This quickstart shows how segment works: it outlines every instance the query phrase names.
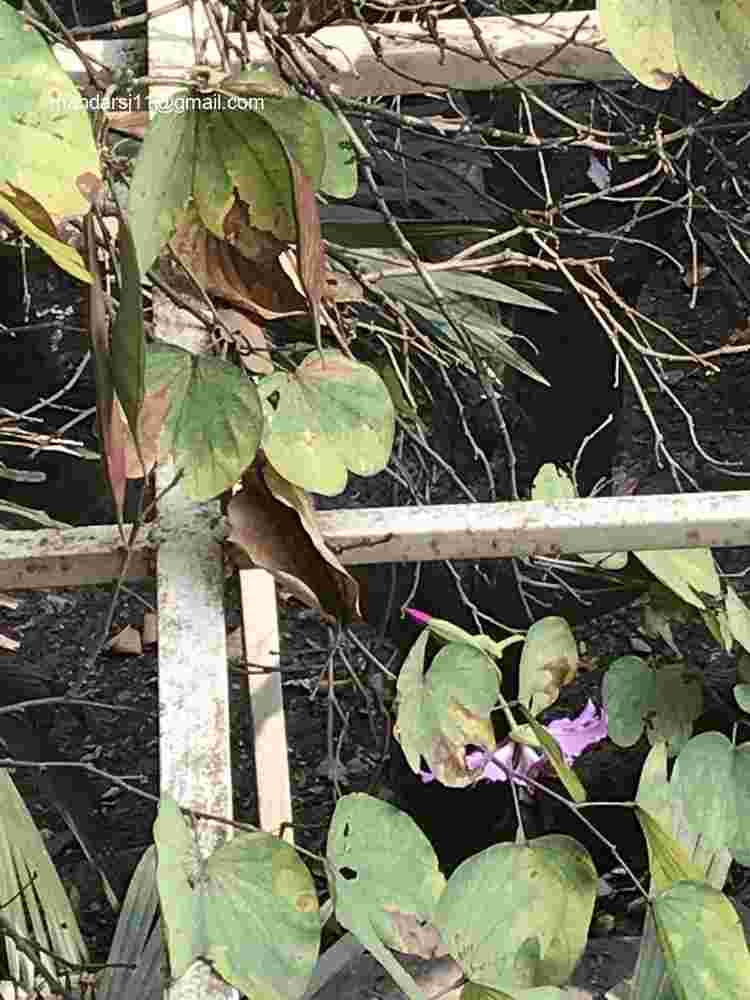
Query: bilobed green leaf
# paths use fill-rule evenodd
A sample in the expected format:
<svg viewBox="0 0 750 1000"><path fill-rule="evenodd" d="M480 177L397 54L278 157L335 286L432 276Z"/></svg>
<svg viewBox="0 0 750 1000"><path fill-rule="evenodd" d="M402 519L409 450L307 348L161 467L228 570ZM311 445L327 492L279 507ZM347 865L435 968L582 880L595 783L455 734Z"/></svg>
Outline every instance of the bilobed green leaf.
<svg viewBox="0 0 750 1000"><path fill-rule="evenodd" d="M636 551L632 552L651 572L660 581L685 601L703 611L707 607L699 594L705 594L717 600L721 597L721 587L713 556L710 549L692 549L687 550Z"/></svg>
<svg viewBox="0 0 750 1000"><path fill-rule="evenodd" d="M668 89L674 77L683 76L705 93L719 100L729 100L738 96L750 81L750 11L741 0L718 0L707 4L704 0L645 0L636 4L623 0L600 0L599 5L602 26L613 55L644 85L657 89Z"/></svg>
<svg viewBox="0 0 750 1000"><path fill-rule="evenodd" d="M332 349L309 353L293 374L277 373L261 380L258 387L265 402L264 410L266 419L263 446L269 462L289 481L309 491L334 496L346 487L347 471L366 476L382 471L390 456L395 428L394 408L388 389L374 370Z"/></svg>
<svg viewBox="0 0 750 1000"><path fill-rule="evenodd" d="M694 737L681 752L675 765L672 780L674 791L681 801L687 821L692 829L698 833L705 848L715 852L728 847L735 860L744 865L750 861L750 744L746 743L736 748L722 733L708 732Z"/></svg>
<svg viewBox="0 0 750 1000"><path fill-rule="evenodd" d="M614 661L607 670L604 689L605 701L607 712L610 738L620 747L629 747L638 742L643 731L645 718L652 709L655 699L655 681L654 672L642 658L629 654Z"/></svg>
<svg viewBox="0 0 750 1000"><path fill-rule="evenodd" d="M449 950L470 981L518 995L518 991L546 984L559 985L568 980L585 946L596 894L597 874L587 850L571 838L552 834L523 845L506 843L496 845L462 863L452 875L436 909L435 923Z"/></svg>
<svg viewBox="0 0 750 1000"><path fill-rule="evenodd" d="M740 918L728 898L705 883L694 881L680 881L656 897L651 904L657 935L676 996L681 1000L744 1000L750 992L750 959Z"/></svg>
<svg viewBox="0 0 750 1000"><path fill-rule="evenodd" d="M184 471L186 490L194 500L206 500L226 490L239 480L244 469L252 463L261 439L263 420L261 404L254 384L234 365L216 357L194 355L170 344L154 343L147 348L146 390L149 394L164 391L168 393L170 404L163 433L165 448L173 454L176 467Z"/></svg>
<svg viewBox="0 0 750 1000"><path fill-rule="evenodd" d="M703 703L700 678L685 668L683 663L667 664L655 669L636 656L624 656L612 663L607 671L605 697L609 720L609 736L620 746L631 746L639 739L644 727L652 745L664 740L671 756L678 753L690 738L695 720L701 715Z"/></svg>
<svg viewBox="0 0 750 1000"><path fill-rule="evenodd" d="M293 848L280 838L264 833L238 834L209 858L201 893L211 947L208 956L222 977L249 996L264 1000L294 1000L303 994L316 962L320 941L320 924L317 897L313 879Z"/></svg>
<svg viewBox="0 0 750 1000"><path fill-rule="evenodd" d="M7 3L0 1L0 136L0 186L11 184L35 198L54 218L85 214L101 185L99 159L88 114L76 86L60 66L49 47L35 28Z"/></svg>
<svg viewBox="0 0 750 1000"><path fill-rule="evenodd" d="M223 978L242 992L262 1000L295 1000L303 993L317 959L320 931L317 899L312 878L292 847L282 840L267 833L238 834L206 859L199 858L196 840L173 799L164 796L154 828L158 857L157 878L172 975L179 978L197 957L209 961Z"/></svg>
<svg viewBox="0 0 750 1000"><path fill-rule="evenodd" d="M158 112L151 121L136 162L128 202L128 218L136 250L140 274L144 276L186 215L192 192L196 142L197 118L193 111L187 110L183 113Z"/></svg>
<svg viewBox="0 0 750 1000"><path fill-rule="evenodd" d="M445 887L445 879L439 870L437 858L429 841L411 818L388 803L363 794L350 794L338 800L328 833L327 848L328 875L337 920L357 937L389 972L408 997L423 1000L423 995L411 977L402 968L388 949L409 950L409 933L423 924L432 922L437 904Z"/></svg>

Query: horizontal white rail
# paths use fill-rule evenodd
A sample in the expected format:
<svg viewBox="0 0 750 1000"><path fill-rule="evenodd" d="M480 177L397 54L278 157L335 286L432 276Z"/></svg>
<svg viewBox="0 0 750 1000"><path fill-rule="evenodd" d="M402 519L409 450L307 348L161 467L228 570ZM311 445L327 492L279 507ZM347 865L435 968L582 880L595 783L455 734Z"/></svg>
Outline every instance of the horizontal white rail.
<svg viewBox="0 0 750 1000"><path fill-rule="evenodd" d="M317 514L324 538L344 564L431 561L445 559L479 559L620 551L743 546L750 545L750 491L621 497L573 500L342 510ZM117 577L122 559L119 534L113 526L40 531L0 531L0 590L70 587L106 582ZM155 550L174 532L186 531L158 524L145 530L129 562L127 578L133 580L153 576Z"/></svg>
<svg viewBox="0 0 750 1000"><path fill-rule="evenodd" d="M448 559L480 559L516 556L559 556L564 554L750 545L750 491L583 499L552 502L534 501L509 503L393 508L320 512L319 523L325 539L346 565L400 561L415 562Z"/></svg>

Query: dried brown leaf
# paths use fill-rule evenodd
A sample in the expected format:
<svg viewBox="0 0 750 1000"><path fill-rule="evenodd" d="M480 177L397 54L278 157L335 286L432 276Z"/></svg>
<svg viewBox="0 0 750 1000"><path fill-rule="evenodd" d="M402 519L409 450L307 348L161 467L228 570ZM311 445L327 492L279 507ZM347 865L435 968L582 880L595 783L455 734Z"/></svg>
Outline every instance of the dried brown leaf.
<svg viewBox="0 0 750 1000"><path fill-rule="evenodd" d="M123 428L126 475L128 479L139 479L150 473L159 459L159 441L162 428L168 412L170 403L168 386L164 386L157 392L144 396L138 423L142 457L145 464L145 471L142 465L130 433L124 413L118 403L116 414L117 423Z"/></svg>
<svg viewBox="0 0 750 1000"><path fill-rule="evenodd" d="M319 316L322 295L326 285L325 255L323 250L320 217L314 189L310 180L297 163L290 157L289 161L293 182L295 212L297 223L298 260L300 279L309 303L313 316Z"/></svg>
<svg viewBox="0 0 750 1000"><path fill-rule="evenodd" d="M248 316L236 309L219 309L216 317L221 320L231 332L235 340L235 344L243 366L249 371L255 374L270 374L274 368L268 348L268 342L264 330Z"/></svg>
<svg viewBox="0 0 750 1000"><path fill-rule="evenodd" d="M306 494L274 473L263 458L258 458L244 474L241 489L230 501L227 514L230 531L228 539L235 561L240 568L252 565L264 568L288 591L301 602L318 610L327 620L349 623L360 618L358 603L358 586L331 551L327 549L317 528L312 503Z"/></svg>
<svg viewBox="0 0 750 1000"><path fill-rule="evenodd" d="M112 638L108 644L108 648L113 652L122 655L140 655L143 651L141 635L135 628L129 625L120 631L116 636Z"/></svg>
<svg viewBox="0 0 750 1000"><path fill-rule="evenodd" d="M193 215L179 226L170 245L177 257L185 263L194 277L206 291L267 320L286 316L306 313L308 309L306 301L293 286L278 263L278 256L284 246L269 234L256 230L251 233L244 229L241 239L236 231L232 243L218 239ZM252 259L238 248L241 243L243 251L251 251L255 241L256 258Z"/></svg>

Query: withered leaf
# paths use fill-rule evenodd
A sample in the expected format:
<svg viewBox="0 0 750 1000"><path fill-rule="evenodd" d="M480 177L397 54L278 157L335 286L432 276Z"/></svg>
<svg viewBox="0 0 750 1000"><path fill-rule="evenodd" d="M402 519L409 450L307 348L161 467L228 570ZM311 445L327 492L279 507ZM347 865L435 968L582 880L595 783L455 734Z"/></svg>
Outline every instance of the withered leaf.
<svg viewBox="0 0 750 1000"><path fill-rule="evenodd" d="M235 561L241 568L249 563L266 569L289 592L307 606L318 609L326 620L347 624L360 618L358 603L358 586L325 544L316 526L314 509L308 494L282 479L260 456L246 471L242 480L242 488L229 503L227 517L230 528L228 542Z"/></svg>

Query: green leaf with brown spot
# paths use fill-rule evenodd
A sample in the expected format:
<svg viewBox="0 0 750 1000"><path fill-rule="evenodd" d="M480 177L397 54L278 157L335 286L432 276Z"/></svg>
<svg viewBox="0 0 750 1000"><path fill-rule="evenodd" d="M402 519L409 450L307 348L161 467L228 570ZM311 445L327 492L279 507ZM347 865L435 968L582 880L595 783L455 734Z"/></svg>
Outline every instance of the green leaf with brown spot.
<svg viewBox="0 0 750 1000"><path fill-rule="evenodd" d="M375 371L335 350L310 353L293 373L278 372L261 380L258 387L264 402L265 424L263 447L270 464L289 481L309 491L334 496L346 487L348 471L367 477L383 470L390 457L395 429L394 408L388 389Z"/></svg>

